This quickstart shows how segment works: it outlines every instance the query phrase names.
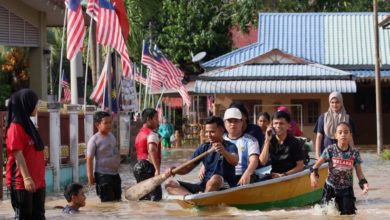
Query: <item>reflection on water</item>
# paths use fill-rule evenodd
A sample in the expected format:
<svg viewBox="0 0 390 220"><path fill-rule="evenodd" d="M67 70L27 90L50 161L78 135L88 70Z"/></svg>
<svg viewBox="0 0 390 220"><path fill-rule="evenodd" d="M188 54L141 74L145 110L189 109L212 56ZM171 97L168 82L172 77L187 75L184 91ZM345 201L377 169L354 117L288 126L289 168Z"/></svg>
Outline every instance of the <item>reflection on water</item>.
<svg viewBox="0 0 390 220"><path fill-rule="evenodd" d="M81 213L77 215L72 216L72 219L148 219L152 218L171 219L177 219L185 217L205 219L213 219L228 218L238 219L254 217L257 219L302 219L302 217L313 219L378 219L390 219L390 186L389 182L390 178L390 161L380 161L374 152L370 152L362 153L363 161L363 170L369 183L370 189L368 196L363 196L360 189L356 183L356 178L354 187L357 200L357 204L358 213L356 216L344 217L339 216L336 211L332 206L322 207L319 205L297 208L262 211L247 211L225 206L211 207L205 208L201 210L193 209L183 209L174 202L150 202L146 201L138 202L128 202L124 199L122 202L112 203L101 203L95 192L94 187L90 187L86 189L87 200L86 207L81 208ZM190 157L193 150L192 148L183 148L181 149L172 149L163 151L163 156L162 171L169 167L177 165L182 163ZM46 209L46 215L47 219L62 219L68 216L62 215L60 209L55 209L54 206L62 206L67 203L61 194L47 196ZM129 164L123 164L120 171L121 173L123 190L136 183ZM13 211L9 200L0 201L0 219L12 219L13 215ZM187 175L174 177L182 180L191 181L197 178L197 174L198 168ZM327 216L323 215L328 212Z"/></svg>

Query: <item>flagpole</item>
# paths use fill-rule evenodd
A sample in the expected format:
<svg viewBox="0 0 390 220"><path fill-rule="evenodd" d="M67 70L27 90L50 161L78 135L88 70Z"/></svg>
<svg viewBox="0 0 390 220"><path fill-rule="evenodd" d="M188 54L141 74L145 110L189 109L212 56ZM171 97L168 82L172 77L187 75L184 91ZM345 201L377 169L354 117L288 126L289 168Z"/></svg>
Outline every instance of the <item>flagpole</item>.
<svg viewBox="0 0 390 220"><path fill-rule="evenodd" d="M58 102L62 101L61 100L61 94L62 88L61 84L62 76L61 72L63 63L63 57L64 41L65 33L67 18L68 7L65 8L64 18L63 29L63 33L61 41L62 42L61 45L60 62L59 71L59 78L58 95Z"/></svg>
<svg viewBox="0 0 390 220"><path fill-rule="evenodd" d="M88 71L89 57L89 53L90 45L88 42L87 49L86 54L87 52L86 58L86 62L85 75L84 92L84 110L85 112L86 103L87 91L87 87ZM88 35L89 40L92 40L90 36L91 36L92 28L91 28L92 26L93 18L91 15L90 22L89 37Z"/></svg>
<svg viewBox="0 0 390 220"><path fill-rule="evenodd" d="M141 80L141 78L140 78L139 85L139 89L138 100L139 104L138 102L139 106L138 104L138 112L141 112L141 104L142 88L142 83L140 82ZM143 67L142 67L143 65L141 64L141 69L140 74L139 72L140 77L143 77L142 75Z"/></svg>
<svg viewBox="0 0 390 220"><path fill-rule="evenodd" d="M149 73L150 69L148 68L146 73L147 81L146 79L147 83L146 83L147 85L145 87L144 104L144 109L146 108L147 104L147 96L149 85L150 80L149 75Z"/></svg>
<svg viewBox="0 0 390 220"><path fill-rule="evenodd" d="M106 68L107 68L107 92L108 90L107 97L108 111L111 115L112 111L112 100L111 96L112 82L112 75L111 71L112 63L111 49L110 47L106 47L108 48L108 60L107 64L108 64Z"/></svg>
<svg viewBox="0 0 390 220"><path fill-rule="evenodd" d="M166 89L165 85L164 87L163 85L163 89L161 94L157 102L155 109L157 109L157 108L159 104Z"/></svg>
<svg viewBox="0 0 390 220"><path fill-rule="evenodd" d="M106 71L106 83L104 83L103 92L102 110L103 111L104 111L105 105L105 94L107 89L108 77L108 71ZM109 55L111 54L107 53L106 57L106 61L105 62L108 67L109 65L108 66L109 62L108 64ZM109 47L106 48L109 49ZM108 69L107 66L106 68Z"/></svg>

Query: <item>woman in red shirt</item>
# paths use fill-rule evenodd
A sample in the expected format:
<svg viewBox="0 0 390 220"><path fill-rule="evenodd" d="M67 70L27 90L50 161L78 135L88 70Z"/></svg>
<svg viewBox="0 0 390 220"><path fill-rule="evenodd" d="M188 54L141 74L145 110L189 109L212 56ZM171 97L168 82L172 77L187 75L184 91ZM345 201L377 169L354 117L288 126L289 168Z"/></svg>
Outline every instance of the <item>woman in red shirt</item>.
<svg viewBox="0 0 390 220"><path fill-rule="evenodd" d="M8 105L8 110L6 124L6 137L7 153L8 157L6 169L6 175L7 185L11 193L11 200L15 213L15 219L45 219L45 212L44 208L45 198L45 175L44 146L41 138L36 128L30 118L30 116L35 116L37 112L38 97L31 89L23 89L11 95Z"/></svg>

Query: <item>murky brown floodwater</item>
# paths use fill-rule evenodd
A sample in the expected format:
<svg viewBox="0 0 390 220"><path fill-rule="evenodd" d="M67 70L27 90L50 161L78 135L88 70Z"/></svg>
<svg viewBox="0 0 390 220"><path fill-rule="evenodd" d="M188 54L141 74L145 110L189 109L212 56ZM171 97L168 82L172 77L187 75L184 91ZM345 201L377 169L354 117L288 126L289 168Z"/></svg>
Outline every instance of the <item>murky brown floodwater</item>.
<svg viewBox="0 0 390 220"><path fill-rule="evenodd" d="M176 219L185 217L205 219L226 219L227 217L237 219L248 219L254 217L258 219L351 219L390 219L390 161L381 161L375 153L375 151L365 151L362 155L364 162L363 169L370 186L370 191L368 196L362 196L360 188L357 185L355 179L355 192L357 199L358 214L355 216L342 217L335 213L333 208L329 208L327 217L323 214L324 208L310 206L306 207L279 210L257 211L251 211L241 210L230 207L212 207L200 210L194 209L183 209L175 203L166 201L158 202L128 202L124 199L122 202L114 203L101 203L96 194L94 188L87 189L87 196L86 207L81 208L81 213L77 215L72 216L72 219L146 219L154 218L167 219ZM181 149L173 149L163 152L163 157L162 170L174 165L180 164L189 158L194 148L183 148ZM67 203L61 194L47 195L46 208L46 215L47 219L63 219L70 216L61 214L61 210L53 208L56 206L62 206ZM121 166L121 174L123 191L136 182L135 181L130 169L130 165L125 164ZM12 219L14 214L9 199L0 202L0 219ZM197 174L198 168L188 175L175 177L178 178L191 181L197 178Z"/></svg>

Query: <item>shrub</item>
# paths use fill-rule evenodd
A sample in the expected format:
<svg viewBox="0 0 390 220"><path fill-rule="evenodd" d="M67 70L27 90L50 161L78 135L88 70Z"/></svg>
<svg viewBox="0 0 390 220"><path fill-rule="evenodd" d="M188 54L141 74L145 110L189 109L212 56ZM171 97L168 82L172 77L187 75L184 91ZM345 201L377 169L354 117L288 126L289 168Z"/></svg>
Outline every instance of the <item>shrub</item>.
<svg viewBox="0 0 390 220"><path fill-rule="evenodd" d="M390 160L390 149L385 149L381 154L381 156L380 154L381 159L386 160Z"/></svg>

